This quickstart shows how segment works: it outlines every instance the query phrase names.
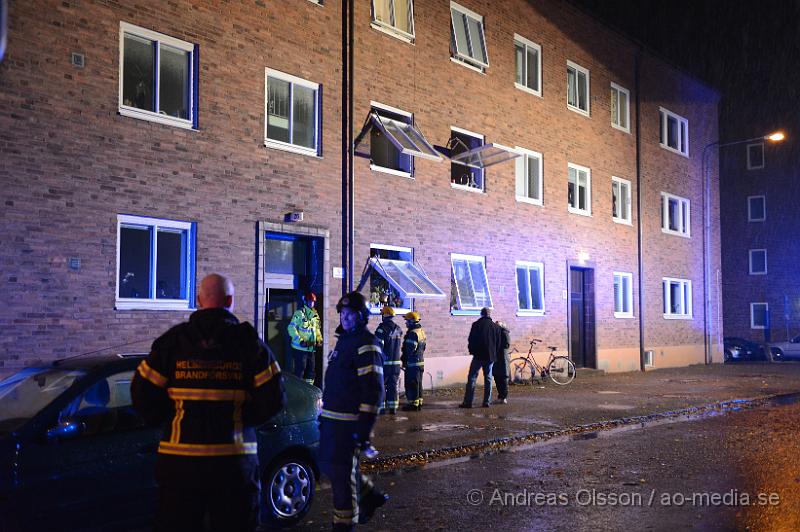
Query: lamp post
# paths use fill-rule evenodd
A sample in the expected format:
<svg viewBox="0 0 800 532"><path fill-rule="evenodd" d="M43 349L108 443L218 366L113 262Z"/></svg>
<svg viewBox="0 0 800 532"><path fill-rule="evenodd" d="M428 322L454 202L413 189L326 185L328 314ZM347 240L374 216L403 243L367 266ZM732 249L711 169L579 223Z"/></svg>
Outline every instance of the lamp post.
<svg viewBox="0 0 800 532"><path fill-rule="evenodd" d="M702 170L704 182L703 199L704 226L703 239L703 263L704 269L703 273L704 287L704 355L706 364L711 364L711 353L710 322L711 318L710 277L710 233L711 229L710 200L710 171L708 161L708 155L712 153L711 148L719 149L725 147L766 140L774 142L779 142L785 139L785 135L779 131L767 135L722 143L718 141L706 145L702 154Z"/></svg>

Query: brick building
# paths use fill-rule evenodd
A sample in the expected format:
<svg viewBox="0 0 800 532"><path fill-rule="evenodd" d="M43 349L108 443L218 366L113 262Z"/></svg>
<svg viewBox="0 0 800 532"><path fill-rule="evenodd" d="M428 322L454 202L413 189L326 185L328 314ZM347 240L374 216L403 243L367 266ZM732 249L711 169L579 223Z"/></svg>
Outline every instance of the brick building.
<svg viewBox="0 0 800 532"><path fill-rule="evenodd" d="M363 290L378 307L382 300L421 313L428 336L426 385L463 380L467 367L466 336L482 305L511 327L515 347L524 352L531 335L568 350L576 365L621 371L704 362L705 330L712 357L719 361L719 286L716 275L704 275L702 148L716 138L718 94L565 2L512 0L354 1L352 95L343 84L342 4L339 0L229 3L193 1L145 2L126 8L114 2L17 2L10 5L8 51L0 67L0 179L3 183L0 242L2 293L0 363L7 368L99 349L143 350L158 333L189 316L197 280L210 271L227 272L236 284L237 315L255 323L280 356L285 346L284 326L303 290L317 291L328 352L337 320L334 307L346 277L366 271ZM343 148L343 102L351 102L357 144L353 161L353 240L343 246L347 150ZM719 224L711 224L709 273L719 271ZM717 181L712 179L710 220L718 220ZM345 263L351 244L354 263Z"/></svg>

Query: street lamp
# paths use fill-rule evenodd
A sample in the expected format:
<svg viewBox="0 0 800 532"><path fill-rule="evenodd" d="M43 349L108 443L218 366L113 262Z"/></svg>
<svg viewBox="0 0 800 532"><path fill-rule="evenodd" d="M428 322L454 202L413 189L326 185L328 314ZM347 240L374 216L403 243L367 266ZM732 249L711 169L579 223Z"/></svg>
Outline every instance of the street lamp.
<svg viewBox="0 0 800 532"><path fill-rule="evenodd" d="M710 149L716 147L718 151L719 148L765 140L773 142L779 142L785 140L785 134L779 130L768 135L723 143L717 141L705 146L702 156L702 170L704 182L703 200L704 224L703 240L704 290L704 348L705 364L711 364L711 356L710 319L710 233L711 220L710 211L710 184L709 167L707 156L711 153Z"/></svg>

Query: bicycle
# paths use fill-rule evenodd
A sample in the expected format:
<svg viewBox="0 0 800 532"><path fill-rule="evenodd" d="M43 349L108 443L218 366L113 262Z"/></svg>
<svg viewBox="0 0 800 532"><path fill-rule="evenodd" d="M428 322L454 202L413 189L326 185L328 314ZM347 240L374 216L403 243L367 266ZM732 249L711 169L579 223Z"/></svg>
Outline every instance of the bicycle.
<svg viewBox="0 0 800 532"><path fill-rule="evenodd" d="M556 355L557 346L548 346L550 353L548 361L544 366L539 365L533 356L533 350L535 345L543 341L534 337L530 342L530 347L526 356L514 358L510 364L510 383L515 384L532 384L535 376L539 374L542 384L547 376L557 385L567 385L575 379L576 371L573 362L565 355Z"/></svg>

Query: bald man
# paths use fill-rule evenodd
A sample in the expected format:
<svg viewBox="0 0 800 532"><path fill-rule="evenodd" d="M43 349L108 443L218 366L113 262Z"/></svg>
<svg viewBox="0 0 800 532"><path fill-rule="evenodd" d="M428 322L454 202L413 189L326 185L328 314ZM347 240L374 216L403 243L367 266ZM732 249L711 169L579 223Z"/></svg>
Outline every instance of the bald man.
<svg viewBox="0 0 800 532"><path fill-rule="evenodd" d="M148 421L164 425L156 462L156 478L159 488L156 516L156 531L202 531L206 518L214 530L253 531L258 525L259 491L260 487L255 428L279 412L285 404L285 392L280 369L273 355L249 323L240 323L232 313L234 298L233 282L217 273L204 277L198 288L198 310L191 315L188 322L173 327L154 342L149 356L140 363L131 385L134 406Z"/></svg>

